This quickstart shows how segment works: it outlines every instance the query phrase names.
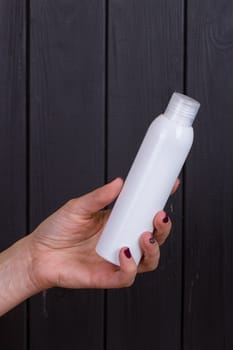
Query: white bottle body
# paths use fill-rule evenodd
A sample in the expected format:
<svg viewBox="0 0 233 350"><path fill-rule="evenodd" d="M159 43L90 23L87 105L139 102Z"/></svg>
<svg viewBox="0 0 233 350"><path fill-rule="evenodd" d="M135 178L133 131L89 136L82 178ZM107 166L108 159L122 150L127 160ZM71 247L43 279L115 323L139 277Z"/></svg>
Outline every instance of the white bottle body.
<svg viewBox="0 0 233 350"><path fill-rule="evenodd" d="M193 130L192 126L183 126L169 119L165 116L161 115L154 120L150 126L129 172L122 190L115 204L111 214L96 248L97 253L104 258L114 264L119 265L119 252L122 247L129 247L136 264L139 264L142 255L139 243L139 240L142 234L147 231L153 232L153 219L156 213L163 209L167 201L177 177L181 170L193 143Z"/></svg>

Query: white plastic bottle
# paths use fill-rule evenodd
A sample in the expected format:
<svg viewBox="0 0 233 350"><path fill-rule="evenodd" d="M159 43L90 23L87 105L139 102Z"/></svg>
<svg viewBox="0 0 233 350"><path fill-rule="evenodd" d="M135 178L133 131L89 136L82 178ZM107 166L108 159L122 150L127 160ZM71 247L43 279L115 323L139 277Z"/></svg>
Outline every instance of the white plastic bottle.
<svg viewBox="0 0 233 350"><path fill-rule="evenodd" d="M130 170L122 190L115 204L111 214L96 248L97 253L107 260L119 266L119 252L122 247L129 247L136 264L138 264L141 258L141 250L139 244L139 240L142 234L147 231L153 231L153 219L156 213L163 209L167 201L173 186L182 168L193 142L193 130L192 125L200 107L200 105L197 101L179 93L174 93L164 114L156 118L151 124Z"/></svg>

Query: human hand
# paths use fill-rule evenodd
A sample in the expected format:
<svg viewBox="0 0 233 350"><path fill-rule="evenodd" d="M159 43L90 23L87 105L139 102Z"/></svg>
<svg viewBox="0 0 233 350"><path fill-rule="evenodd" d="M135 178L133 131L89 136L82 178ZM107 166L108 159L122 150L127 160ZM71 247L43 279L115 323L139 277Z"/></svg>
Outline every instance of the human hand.
<svg viewBox="0 0 233 350"><path fill-rule="evenodd" d="M155 229L154 236L149 232L142 234L140 242L143 253L143 257L138 267L136 265L127 247L122 247L119 255L120 263L120 268L106 261L96 254L95 248L105 224L110 214L110 210L101 210L115 200L119 194L123 185L123 181L119 178L104 186L79 198L71 200L38 226L34 232L30 235L30 249L32 258L31 279L38 290L41 290L56 286L68 288L117 288L130 286L133 282L137 273L154 270L158 265L160 253L159 245L163 243L167 237L171 229L171 222L163 211L159 212L154 219L154 225ZM173 192L177 189L179 182L177 181L174 187Z"/></svg>

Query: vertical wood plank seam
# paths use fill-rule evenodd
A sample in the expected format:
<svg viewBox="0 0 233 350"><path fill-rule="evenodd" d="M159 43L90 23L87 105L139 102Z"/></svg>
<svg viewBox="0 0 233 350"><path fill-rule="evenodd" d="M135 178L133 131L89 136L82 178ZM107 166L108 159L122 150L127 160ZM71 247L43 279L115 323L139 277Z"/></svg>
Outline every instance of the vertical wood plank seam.
<svg viewBox="0 0 233 350"><path fill-rule="evenodd" d="M181 350L184 350L184 316L185 310L185 269L186 255L185 251L186 243L185 245L186 215L186 206L185 208L186 200L186 166L184 165L182 174L183 180L182 203L182 245L181 250L182 254L181 263L182 263L181 270L181 323L180 327L181 331L180 338ZM183 90L184 94L187 94L187 77L188 55L188 0L183 0Z"/></svg>
<svg viewBox="0 0 233 350"><path fill-rule="evenodd" d="M25 51L26 49L25 56L26 65L25 70L25 79L26 79L25 83L26 93L25 92L26 99L25 104L26 102L26 143L25 141L26 147L26 187L25 185L26 191L26 234L30 234L30 44L31 34L30 29L31 31L30 22L30 0L25 0L25 31ZM30 300L26 300L26 318L27 316L26 325L26 350L30 350Z"/></svg>
<svg viewBox="0 0 233 350"><path fill-rule="evenodd" d="M105 38L105 48L104 46L105 54L105 73L104 82L105 86L104 87L105 91L104 96L105 99L104 104L105 108L104 113L104 120L105 124L104 137L105 137L104 144L105 149L104 150L105 154L104 161L104 180L106 184L108 181L108 122L109 100L108 98L109 94L109 85L108 81L109 77L109 0L105 0L105 11L104 22L105 20L104 26L105 34L104 32ZM107 328L108 330L107 323L108 323L107 316L108 312L107 311L107 306L108 302L107 301L108 295L107 290L104 290L104 303L103 308L104 306L103 315L103 350L107 350Z"/></svg>
<svg viewBox="0 0 233 350"><path fill-rule="evenodd" d="M108 181L108 112L109 108L108 89L109 85L108 82L109 76L108 71L109 65L109 61L108 57L109 53L109 5L108 0L105 0L105 49L104 47L105 53L105 78L104 76L105 85L104 87L105 91L104 96L105 100L104 102L105 106L104 115L105 113L104 119L105 117L105 130L104 135L105 139L104 144L105 142L105 151L104 149L105 155L105 164L104 179L106 184Z"/></svg>

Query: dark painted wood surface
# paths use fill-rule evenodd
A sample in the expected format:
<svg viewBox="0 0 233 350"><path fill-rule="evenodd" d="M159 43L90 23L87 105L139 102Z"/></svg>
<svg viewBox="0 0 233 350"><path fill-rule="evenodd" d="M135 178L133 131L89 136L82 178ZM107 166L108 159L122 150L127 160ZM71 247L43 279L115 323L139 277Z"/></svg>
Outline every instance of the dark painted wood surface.
<svg viewBox="0 0 233 350"><path fill-rule="evenodd" d="M108 101L108 170L109 178L119 175L125 177L139 146L150 123L156 116L163 113L171 94L175 90L182 91L183 85L183 0L157 1L119 1L111 0L109 4L109 48ZM182 190L170 202L167 208L169 215L175 223L172 237L161 250L161 259L159 271L138 277L134 286L128 290L112 291L108 292L107 315L107 349L140 349L144 348L173 349L180 349L181 319L181 304L182 218Z"/></svg>
<svg viewBox="0 0 233 350"><path fill-rule="evenodd" d="M67 200L88 191L104 183L105 131L105 73L105 15L104 1L53 1L31 0L31 92L30 129L31 133L30 166L31 188L30 186L31 229ZM103 291L94 291L80 290L76 291L60 290L51 290L33 298L30 307L30 349L96 349L103 349L103 321L104 307Z"/></svg>
<svg viewBox="0 0 233 350"><path fill-rule="evenodd" d="M0 246L0 251L6 248L16 240L25 235L27 227L26 222L26 112L25 59L25 1L15 1L2 0L0 3L0 151L0 162L1 166L0 173L0 219L1 223ZM18 349L21 350L26 350L26 305L22 304L0 319L0 348L6 350Z"/></svg>
<svg viewBox="0 0 233 350"><path fill-rule="evenodd" d="M226 0L204 1L190 0L188 8L188 61L187 90L189 94L199 99L202 104L202 109L195 125L196 129L196 138L193 149L192 158L187 167L185 206L186 233L185 250L185 275L184 350L221 349L227 350L233 348L232 328L233 324L233 238L233 218L232 214L233 200L233 107L232 99L233 87L233 25L232 18L233 6L232 2Z"/></svg>
<svg viewBox="0 0 233 350"><path fill-rule="evenodd" d="M177 195L170 200L167 210L174 224L173 233L162 249L159 269L155 272L139 276L131 289L116 291L72 291L53 289L31 298L28 310L23 304L0 319L1 350L74 349L102 350L154 348L164 350L229 350L233 348L232 326L233 322L232 250L233 166L232 78L233 74L233 6L231 0L146 0L50 1L32 0L25 2L1 0L0 5L0 139L1 147L0 158L2 166L0 171L2 232L0 238L0 250L4 249L34 227L68 199L86 192L117 176L125 177L146 130L153 118L163 111L173 90L183 91L201 101L202 108L195 125L195 143L184 172L184 184ZM31 10L26 19L26 7ZM30 85L25 84L30 77Z"/></svg>

